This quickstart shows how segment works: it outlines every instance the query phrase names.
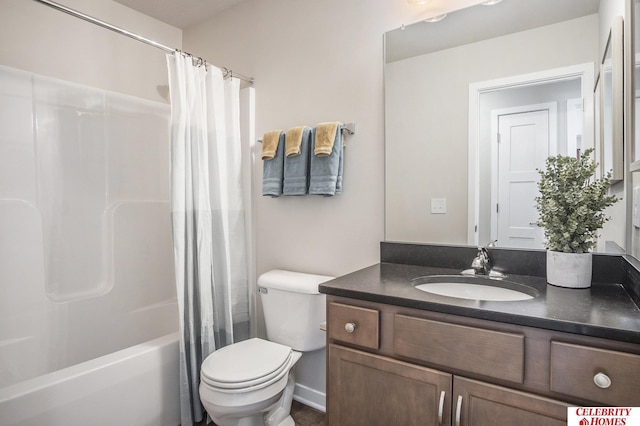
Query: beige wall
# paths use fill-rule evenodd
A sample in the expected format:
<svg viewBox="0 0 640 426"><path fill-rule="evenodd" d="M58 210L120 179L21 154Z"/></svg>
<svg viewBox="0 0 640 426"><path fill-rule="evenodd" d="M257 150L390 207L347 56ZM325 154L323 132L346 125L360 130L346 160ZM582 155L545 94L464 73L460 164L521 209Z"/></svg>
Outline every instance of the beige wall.
<svg viewBox="0 0 640 426"><path fill-rule="evenodd" d="M400 25L415 12L406 2L370 1L347 2L336 0L314 2L291 0L246 1L215 19L184 31L185 48L219 65L231 67L256 79L256 133L261 136L265 131L304 124L312 126L323 121L355 122L357 134L349 139L345 154L344 193L331 199L314 196L267 198L261 196L262 162L255 161L254 173L257 263L258 274L270 269L279 268L332 275L341 275L377 262L379 254L378 246L383 237L384 186L383 83L383 33Z"/></svg>
<svg viewBox="0 0 640 426"><path fill-rule="evenodd" d="M0 64L52 77L157 101L165 101L159 92L166 93L167 77L164 52L155 48L112 32L30 0L0 0ZM174 48L181 48L183 31L134 11L110 0L63 0L58 2L76 10Z"/></svg>

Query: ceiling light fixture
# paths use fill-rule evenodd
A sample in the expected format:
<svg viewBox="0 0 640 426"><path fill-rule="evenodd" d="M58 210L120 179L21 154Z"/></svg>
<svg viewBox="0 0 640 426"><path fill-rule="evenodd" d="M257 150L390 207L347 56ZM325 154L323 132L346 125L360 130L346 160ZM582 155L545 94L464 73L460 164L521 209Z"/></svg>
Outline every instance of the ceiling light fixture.
<svg viewBox="0 0 640 426"><path fill-rule="evenodd" d="M429 18L425 19L424 22L433 23L438 22L444 19L447 15L446 13L444 14L439 15Z"/></svg>
<svg viewBox="0 0 640 426"><path fill-rule="evenodd" d="M481 3L479 4L486 6L490 6L495 5L503 1L501 0L488 0Z"/></svg>
<svg viewBox="0 0 640 426"><path fill-rule="evenodd" d="M432 0L407 0L408 3L412 4L423 5L431 1Z"/></svg>

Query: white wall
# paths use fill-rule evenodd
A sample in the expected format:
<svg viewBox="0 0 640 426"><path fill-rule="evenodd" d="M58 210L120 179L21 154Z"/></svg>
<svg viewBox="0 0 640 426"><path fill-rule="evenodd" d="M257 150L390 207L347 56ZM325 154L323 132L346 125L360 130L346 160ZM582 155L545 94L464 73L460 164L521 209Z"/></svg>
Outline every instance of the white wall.
<svg viewBox="0 0 640 426"><path fill-rule="evenodd" d="M153 100L166 102L159 92L166 93L167 77L165 55L163 51L81 20L31 0L0 0L0 64L56 78ZM146 37L173 48L182 48L182 31L176 28L134 11L110 0L60 0L61 4Z"/></svg>

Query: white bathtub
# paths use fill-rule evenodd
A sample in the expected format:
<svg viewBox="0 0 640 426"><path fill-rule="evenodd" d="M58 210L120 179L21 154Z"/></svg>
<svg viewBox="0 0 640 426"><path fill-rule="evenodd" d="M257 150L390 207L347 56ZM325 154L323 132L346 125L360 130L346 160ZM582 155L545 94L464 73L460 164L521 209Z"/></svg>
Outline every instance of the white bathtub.
<svg viewBox="0 0 640 426"><path fill-rule="evenodd" d="M178 351L178 333L173 333L144 343L0 389L0 424L4 426L74 426L99 425L110 426L119 425L133 426L137 425L174 426L180 424Z"/></svg>

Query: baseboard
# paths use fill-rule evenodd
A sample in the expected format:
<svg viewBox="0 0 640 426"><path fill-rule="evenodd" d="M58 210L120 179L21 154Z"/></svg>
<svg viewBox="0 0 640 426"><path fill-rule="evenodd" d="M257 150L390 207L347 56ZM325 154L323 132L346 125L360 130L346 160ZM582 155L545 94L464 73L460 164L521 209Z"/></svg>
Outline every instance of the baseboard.
<svg viewBox="0 0 640 426"><path fill-rule="evenodd" d="M326 394L306 386L297 384L295 386L293 399L301 403L318 410L326 413Z"/></svg>

